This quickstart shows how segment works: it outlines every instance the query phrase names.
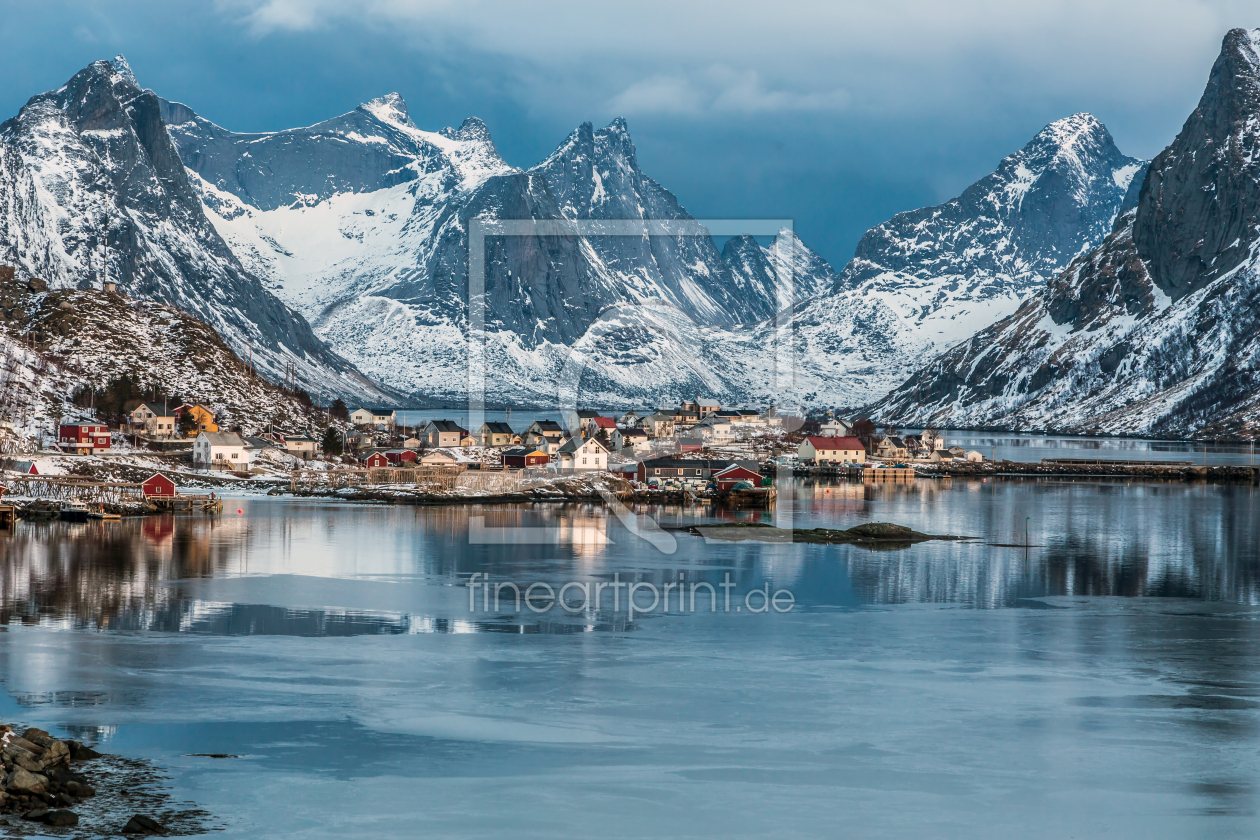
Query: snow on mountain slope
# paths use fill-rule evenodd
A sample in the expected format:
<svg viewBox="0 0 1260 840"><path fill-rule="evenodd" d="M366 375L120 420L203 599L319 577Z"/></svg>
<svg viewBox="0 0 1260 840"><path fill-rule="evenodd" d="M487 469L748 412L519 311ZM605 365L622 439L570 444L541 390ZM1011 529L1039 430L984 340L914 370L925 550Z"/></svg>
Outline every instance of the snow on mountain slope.
<svg viewBox="0 0 1260 840"><path fill-rule="evenodd" d="M76 388L101 389L112 380L125 376L142 388L153 387L160 396L201 403L215 411L217 422L227 430L239 425L248 433L256 433L272 422L295 431L315 431L312 416L300 401L256 376L246 374L243 363L212 328L174 307L100 291L65 289L34 293L21 276L11 281L0 280L0 298L6 314L0 320L0 419L12 424L20 434L35 438L39 431L52 432L58 417L91 416L91 412L70 404Z"/></svg>
<svg viewBox="0 0 1260 840"><path fill-rule="evenodd" d="M1260 30L1235 29L1227 34L1200 102L1173 143L1150 163L1136 203L1100 247L1081 257L1009 317L976 335L917 373L873 409L879 417L899 422L1116 433L1258 436L1260 428Z"/></svg>
<svg viewBox="0 0 1260 840"><path fill-rule="evenodd" d="M483 124L469 119L459 130L423 131L413 124L401 99L391 94L317 126L265 135L235 135L204 120L182 104L164 103L164 114L208 215L242 262L284 300L308 317L319 335L366 372L424 402L449 403L467 399L467 234L469 219L566 221L692 220L673 196L641 172L623 120L599 130L583 124L542 163L525 173L501 161ZM701 384L711 393L739 397L705 362L705 331L774 314L774 282L755 288L736 284L710 237L533 235L491 237L487 240L485 317L490 400L505 402L554 403L566 369L583 370L587 400L675 400ZM805 286L811 293L835 280L829 265L792 236L792 251L776 258L810 274Z"/></svg>
<svg viewBox="0 0 1260 840"><path fill-rule="evenodd" d="M59 288L98 285L107 258L109 276L131 295L168 302L209 323L237 348L252 347L258 367L278 379L293 364L299 381L311 387L377 400L382 396L377 388L315 338L307 323L265 290L243 267L209 222L162 121L158 98L137 86L129 68L120 60L121 73L109 62L96 62L78 73L62 88L32 98L15 117L0 125L0 259Z"/></svg>
<svg viewBox="0 0 1260 840"><path fill-rule="evenodd" d="M996 170L945 204L901 213L864 234L853 257L826 292L798 306L791 327L780 325L774 342L764 327L762 341L776 343L791 340L809 366L805 394L811 399L844 406L860 406L883 396L934 355L1015 311L1029 291L1041 286L1075 257L1100 242L1110 228L1142 162L1120 154L1105 127L1089 114L1078 114L1048 125L1020 150L1003 160Z"/></svg>

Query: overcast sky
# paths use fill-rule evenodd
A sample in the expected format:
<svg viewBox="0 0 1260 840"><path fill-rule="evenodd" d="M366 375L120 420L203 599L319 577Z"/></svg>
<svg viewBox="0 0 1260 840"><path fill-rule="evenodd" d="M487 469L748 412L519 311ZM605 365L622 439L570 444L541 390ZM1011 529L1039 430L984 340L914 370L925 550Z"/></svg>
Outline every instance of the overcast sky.
<svg viewBox="0 0 1260 840"><path fill-rule="evenodd" d="M1029 3L910 0L751 3L642 0L634 4L468 0L243 0L26 3L0 0L0 118L8 118L32 95L58 86L92 60L125 53L142 84L233 131L273 130L318 122L389 91L401 92L417 125L433 130L475 114L486 121L504 158L522 168L543 159L578 123L627 118L643 171L671 190L695 217L793 218L803 239L840 268L865 230L896 212L950 199L1054 119L1085 110L1104 120L1124 153L1150 158L1168 144L1194 106L1226 29L1260 26L1260 5L1249 2L1052 2Z"/></svg>

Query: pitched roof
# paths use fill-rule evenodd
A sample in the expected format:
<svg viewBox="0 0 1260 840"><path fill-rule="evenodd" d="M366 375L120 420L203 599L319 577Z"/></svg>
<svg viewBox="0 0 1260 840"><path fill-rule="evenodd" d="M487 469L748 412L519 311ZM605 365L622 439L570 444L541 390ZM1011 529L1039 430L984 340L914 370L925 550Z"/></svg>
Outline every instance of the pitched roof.
<svg viewBox="0 0 1260 840"><path fill-rule="evenodd" d="M707 407L712 406L720 408L720 404L718 401L705 399L696 399L696 404L702 407Z"/></svg>
<svg viewBox="0 0 1260 840"><path fill-rule="evenodd" d="M160 416L167 416L168 409L166 405L153 402L146 402L141 405L146 408L155 415Z"/></svg>
<svg viewBox="0 0 1260 840"><path fill-rule="evenodd" d="M648 437L645 431L639 428L628 428L619 430L622 437Z"/></svg>
<svg viewBox="0 0 1260 840"><path fill-rule="evenodd" d="M459 424L454 421L448 420L432 420L425 426L426 430L430 425L440 432L455 432L465 434L467 433Z"/></svg>
<svg viewBox="0 0 1260 840"><path fill-rule="evenodd" d="M713 477L717 478L724 475L730 474L729 477L739 474L746 474L752 476L761 477L760 473L754 470L749 469L739 464L731 464L731 465L713 473Z"/></svg>
<svg viewBox="0 0 1260 840"><path fill-rule="evenodd" d="M535 454L547 456L547 452L536 447L523 446L509 449L503 451L502 456L524 457Z"/></svg>
<svg viewBox="0 0 1260 840"><path fill-rule="evenodd" d="M540 433L551 432L557 432L564 433L562 427L556 422L552 420L537 420L530 426Z"/></svg>
<svg viewBox="0 0 1260 840"><path fill-rule="evenodd" d="M495 434L514 434L508 423L499 421L487 421L483 424L483 428L490 433Z"/></svg>
<svg viewBox="0 0 1260 840"><path fill-rule="evenodd" d="M897 448L905 448L905 443L899 436L886 436L882 442Z"/></svg>
<svg viewBox="0 0 1260 840"><path fill-rule="evenodd" d="M580 419L590 419L599 415L598 411L590 410L576 410L576 416Z"/></svg>
<svg viewBox="0 0 1260 840"><path fill-rule="evenodd" d="M854 437L819 437L811 436L806 438L816 450L865 450L865 448L859 439Z"/></svg>
<svg viewBox="0 0 1260 840"><path fill-rule="evenodd" d="M599 428L616 428L616 423L612 417L597 416L590 419Z"/></svg>
<svg viewBox="0 0 1260 840"><path fill-rule="evenodd" d="M608 451L593 438L587 438L573 437L566 442L559 448L559 453L566 454L572 454L585 445L592 443L597 446L603 451Z"/></svg>
<svg viewBox="0 0 1260 840"><path fill-rule="evenodd" d="M245 446L244 440L236 432L211 432L203 431L199 433L199 437L204 436L212 446Z"/></svg>

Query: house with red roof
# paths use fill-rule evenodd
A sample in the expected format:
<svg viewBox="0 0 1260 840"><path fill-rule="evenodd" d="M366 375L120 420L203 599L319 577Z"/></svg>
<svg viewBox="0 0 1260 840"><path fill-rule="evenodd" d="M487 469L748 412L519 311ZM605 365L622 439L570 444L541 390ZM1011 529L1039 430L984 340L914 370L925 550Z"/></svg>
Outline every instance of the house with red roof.
<svg viewBox="0 0 1260 840"><path fill-rule="evenodd" d="M607 435L611 435L617 428L615 421L612 417L598 416L598 415L589 419L586 426L585 436L589 438L597 437L600 431L604 431Z"/></svg>
<svg viewBox="0 0 1260 840"><path fill-rule="evenodd" d="M849 463L864 464L866 459L866 449L858 438L852 437L811 436L806 438L798 448L798 456L801 461L810 462L820 465Z"/></svg>

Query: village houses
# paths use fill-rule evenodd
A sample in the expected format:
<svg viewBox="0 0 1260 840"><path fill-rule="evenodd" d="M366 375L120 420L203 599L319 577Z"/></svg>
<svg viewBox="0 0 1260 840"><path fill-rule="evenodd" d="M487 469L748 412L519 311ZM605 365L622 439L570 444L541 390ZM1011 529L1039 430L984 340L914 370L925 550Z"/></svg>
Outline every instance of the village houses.
<svg viewBox="0 0 1260 840"><path fill-rule="evenodd" d="M429 448L450 447L459 447L467 435L467 431L453 421L447 420L432 420L422 429L421 436Z"/></svg>
<svg viewBox="0 0 1260 840"><path fill-rule="evenodd" d="M81 455L91 455L109 451L111 442L111 436L106 426L101 424L63 424L59 426L58 442L61 449L72 454Z"/></svg>
<svg viewBox="0 0 1260 840"><path fill-rule="evenodd" d="M188 437L194 437L200 432L219 432L219 427L215 422L215 415L205 406L198 404L187 404L174 409L178 429L179 418L186 411L192 418L192 428L188 433Z"/></svg>
<svg viewBox="0 0 1260 840"><path fill-rule="evenodd" d="M146 434L152 437L174 437L176 433L176 416L165 404L150 402L142 403L129 413L129 422L132 427L138 429L143 429Z"/></svg>
<svg viewBox="0 0 1260 840"><path fill-rule="evenodd" d="M597 437L601 431L609 435L617 428L616 423L612 417L600 416L598 415L589 419L586 426L583 431L584 437Z"/></svg>
<svg viewBox="0 0 1260 840"><path fill-rule="evenodd" d="M851 437L833 437L811 436L805 438L798 448L798 456L801 461L814 463L819 465L830 464L864 464L866 459L866 449L859 439Z"/></svg>
<svg viewBox="0 0 1260 840"><path fill-rule="evenodd" d="M611 434L611 441L615 450L620 453L632 454L639 454L650 450L651 442L644 430L637 428L618 428Z"/></svg>
<svg viewBox="0 0 1260 840"><path fill-rule="evenodd" d="M479 429L476 436L478 444L484 447L502 447L512 445L514 436L512 429L506 422L494 421L485 421Z"/></svg>
<svg viewBox="0 0 1260 840"><path fill-rule="evenodd" d="M542 449L554 457L567 437L559 424L551 420L539 420L530 425L527 430L522 436L522 445Z"/></svg>
<svg viewBox="0 0 1260 840"><path fill-rule="evenodd" d="M241 471L249 469L252 461L252 450L236 432L211 432L203 431L198 433L193 445L193 462L196 469L212 469Z"/></svg>
<svg viewBox="0 0 1260 840"><path fill-rule="evenodd" d="M380 427L391 429L396 426L396 413L394 409L384 408L369 408L364 407L356 409L350 413L350 420L355 426L370 427Z"/></svg>
<svg viewBox="0 0 1260 840"><path fill-rule="evenodd" d="M676 423L673 415L659 411L642 419L640 426L651 438L655 439L672 437L675 433Z"/></svg>
<svg viewBox="0 0 1260 840"><path fill-rule="evenodd" d="M608 450L594 438L586 438L574 437L561 446L555 459L560 471L565 472L570 472L607 469L608 463Z"/></svg>

